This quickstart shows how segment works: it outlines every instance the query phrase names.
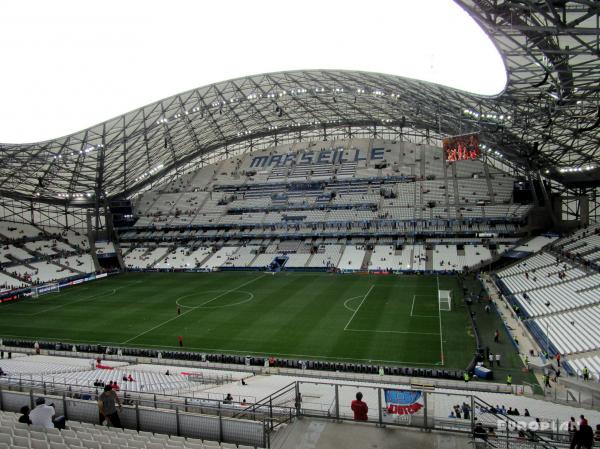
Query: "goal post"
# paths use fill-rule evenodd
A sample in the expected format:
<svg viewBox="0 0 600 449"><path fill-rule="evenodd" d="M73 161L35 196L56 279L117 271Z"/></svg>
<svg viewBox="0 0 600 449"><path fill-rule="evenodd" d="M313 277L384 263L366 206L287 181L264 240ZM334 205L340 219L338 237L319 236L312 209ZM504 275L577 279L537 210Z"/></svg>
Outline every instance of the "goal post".
<svg viewBox="0 0 600 449"><path fill-rule="evenodd" d="M60 292L60 287L58 283L54 283L50 284L46 284L41 286L33 286L31 292L32 290L32 295L35 299L36 298L47 293Z"/></svg>
<svg viewBox="0 0 600 449"><path fill-rule="evenodd" d="M439 310L442 311L451 311L452 294L451 290L438 290Z"/></svg>

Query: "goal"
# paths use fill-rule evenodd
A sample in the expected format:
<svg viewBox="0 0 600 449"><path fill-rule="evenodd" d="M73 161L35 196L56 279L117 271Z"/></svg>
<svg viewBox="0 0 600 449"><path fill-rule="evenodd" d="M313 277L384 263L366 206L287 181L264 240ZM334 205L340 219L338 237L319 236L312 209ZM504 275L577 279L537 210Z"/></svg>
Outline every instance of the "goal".
<svg viewBox="0 0 600 449"><path fill-rule="evenodd" d="M452 298L451 290L438 290L439 306L439 310L442 311L451 311L451 296Z"/></svg>
<svg viewBox="0 0 600 449"><path fill-rule="evenodd" d="M40 286L36 286L32 287L32 296L35 298L45 294L54 292L58 292L60 291L60 287L58 283L54 283L52 284L48 284Z"/></svg>

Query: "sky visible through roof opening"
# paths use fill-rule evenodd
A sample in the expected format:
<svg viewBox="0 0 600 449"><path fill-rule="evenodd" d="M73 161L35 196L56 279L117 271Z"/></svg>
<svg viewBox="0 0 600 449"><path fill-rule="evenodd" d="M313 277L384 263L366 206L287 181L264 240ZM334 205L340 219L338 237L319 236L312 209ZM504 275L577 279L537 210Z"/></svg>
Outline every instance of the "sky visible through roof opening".
<svg viewBox="0 0 600 449"><path fill-rule="evenodd" d="M492 42L467 13L450 0L330 0L293 2L269 0L169 1L43 1L3 2L0 6L0 37L3 67L0 88L0 143L26 143L47 140L73 133L160 99L207 84L260 73L308 69L343 69L385 73L430 81L479 94L492 95L500 93L507 82L504 64Z"/></svg>

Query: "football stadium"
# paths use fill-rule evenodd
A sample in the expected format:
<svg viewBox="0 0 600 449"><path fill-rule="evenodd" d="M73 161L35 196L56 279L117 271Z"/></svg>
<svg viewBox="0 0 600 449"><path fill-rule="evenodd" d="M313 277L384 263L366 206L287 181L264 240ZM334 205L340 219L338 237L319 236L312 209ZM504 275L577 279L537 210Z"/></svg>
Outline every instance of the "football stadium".
<svg viewBox="0 0 600 449"><path fill-rule="evenodd" d="M600 441L600 161L600 5L592 1L517 1L447 0L493 45L506 74L505 85L494 95L377 70L381 66L297 69L238 75L160 99L59 138L0 145L0 449L101 449L400 448L588 448ZM470 63L451 70L476 70L477 54Z"/></svg>

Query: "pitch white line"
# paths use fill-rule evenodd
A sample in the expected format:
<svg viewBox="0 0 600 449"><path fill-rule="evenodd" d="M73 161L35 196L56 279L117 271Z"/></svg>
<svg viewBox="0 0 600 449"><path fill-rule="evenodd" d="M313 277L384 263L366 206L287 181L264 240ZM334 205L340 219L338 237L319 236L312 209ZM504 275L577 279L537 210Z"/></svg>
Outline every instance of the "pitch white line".
<svg viewBox="0 0 600 449"><path fill-rule="evenodd" d="M382 333L408 334L427 335L440 335L437 333L417 332L411 331L407 331L385 330L381 330L359 329L345 329L345 331L360 332Z"/></svg>
<svg viewBox="0 0 600 449"><path fill-rule="evenodd" d="M416 294L414 294L413 297L411 309L410 315L412 318L413 314L414 304L415 302Z"/></svg>
<svg viewBox="0 0 600 449"><path fill-rule="evenodd" d="M356 296L354 297L348 298L344 303L344 307L348 310L354 312L355 310L356 309L351 309L348 305L349 301L350 303L351 301L361 297L362 296Z"/></svg>
<svg viewBox="0 0 600 449"><path fill-rule="evenodd" d="M374 287L374 284L373 284L368 291L364 296L362 300L359 305L350 318L346 325L345 324L344 330L347 330L348 326L360 308L364 302L367 297L370 293Z"/></svg>
<svg viewBox="0 0 600 449"><path fill-rule="evenodd" d="M163 326L168 323L185 315L196 310L196 308L193 308L188 310L157 325L133 337L122 342L121 344L126 344L154 330ZM226 291L203 303L197 307L201 307L227 294L239 289L266 276L267 275L262 275L247 282L239 286Z"/></svg>

